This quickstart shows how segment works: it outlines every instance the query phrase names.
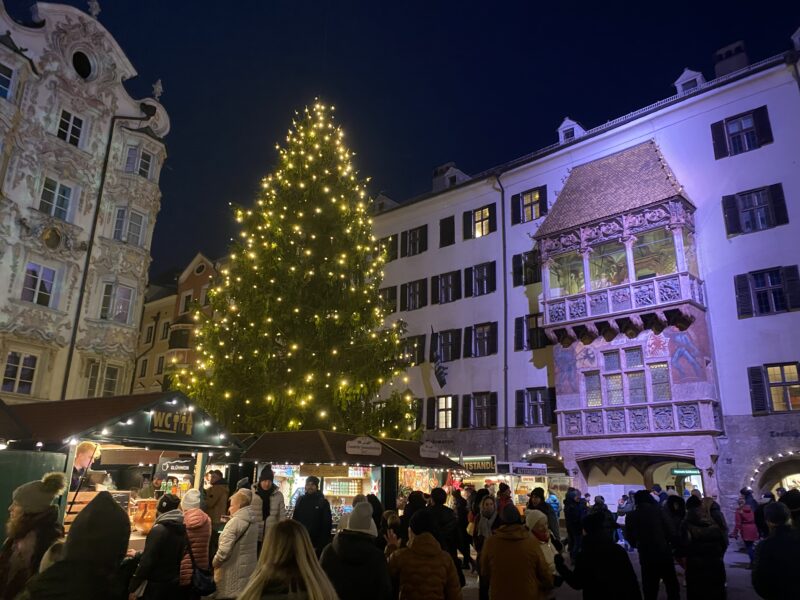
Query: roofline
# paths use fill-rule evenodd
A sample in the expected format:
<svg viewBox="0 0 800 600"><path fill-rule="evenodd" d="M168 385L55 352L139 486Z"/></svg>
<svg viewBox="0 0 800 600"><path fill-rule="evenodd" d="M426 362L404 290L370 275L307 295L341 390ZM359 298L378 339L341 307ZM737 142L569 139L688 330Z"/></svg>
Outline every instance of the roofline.
<svg viewBox="0 0 800 600"><path fill-rule="evenodd" d="M495 166L480 172L466 181L441 191L424 193L401 203L397 206L381 212L376 217L391 213L422 201L496 177L555 153L562 149L570 148L595 137L665 108L695 97L779 65L788 64L798 59L798 52L790 50L752 64L733 72L708 81L689 91L676 94L590 129L574 140L566 143L558 142L542 148L523 156Z"/></svg>

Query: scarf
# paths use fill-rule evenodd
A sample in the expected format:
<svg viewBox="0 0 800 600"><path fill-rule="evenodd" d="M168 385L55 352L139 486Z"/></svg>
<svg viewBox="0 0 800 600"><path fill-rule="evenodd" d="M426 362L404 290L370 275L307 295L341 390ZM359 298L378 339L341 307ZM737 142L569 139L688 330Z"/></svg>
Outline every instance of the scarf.
<svg viewBox="0 0 800 600"><path fill-rule="evenodd" d="M270 515L271 508L271 504L270 500L273 493L277 490L277 486L273 483L271 487L267 490L262 489L259 482L259 484L257 487L256 493L262 500L262 520L266 520Z"/></svg>
<svg viewBox="0 0 800 600"><path fill-rule="evenodd" d="M492 534L492 527L494 523L497 518L497 511L494 511L489 518L481 513L480 517L478 521L477 530L477 535L484 538L489 538Z"/></svg>

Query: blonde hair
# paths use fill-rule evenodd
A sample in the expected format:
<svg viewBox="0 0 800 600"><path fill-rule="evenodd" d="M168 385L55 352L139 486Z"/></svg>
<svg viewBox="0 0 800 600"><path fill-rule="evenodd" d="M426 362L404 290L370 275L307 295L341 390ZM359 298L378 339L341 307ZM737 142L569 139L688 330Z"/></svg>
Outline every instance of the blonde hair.
<svg viewBox="0 0 800 600"><path fill-rule="evenodd" d="M292 592L305 591L309 600L339 600L334 588L319 564L308 534L304 526L293 520L284 520L267 529L257 568L244 591L237 600L260 600L265 586L270 583L284 584L289 590L291 596Z"/></svg>
<svg viewBox="0 0 800 600"><path fill-rule="evenodd" d="M99 445L92 442L87 441L83 441L77 445L75 455L92 454L95 458L99 458L100 454L100 450Z"/></svg>
<svg viewBox="0 0 800 600"><path fill-rule="evenodd" d="M252 497L248 490L239 490L230 499L231 503L236 499L240 509L245 508L251 505Z"/></svg>

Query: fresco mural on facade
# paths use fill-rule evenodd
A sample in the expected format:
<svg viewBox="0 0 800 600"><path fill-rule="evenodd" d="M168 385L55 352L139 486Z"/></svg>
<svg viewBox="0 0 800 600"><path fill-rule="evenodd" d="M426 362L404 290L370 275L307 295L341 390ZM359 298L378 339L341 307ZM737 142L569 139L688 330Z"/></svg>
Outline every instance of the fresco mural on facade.
<svg viewBox="0 0 800 600"><path fill-rule="evenodd" d="M709 369L711 362L710 344L704 319L698 319L689 327L682 331L676 327L667 327L663 332L669 342L670 369L673 384L689 383L711 380Z"/></svg>
<svg viewBox="0 0 800 600"><path fill-rule="evenodd" d="M566 348L556 343L553 348L555 373L556 390L558 394L574 394L579 392L578 376L578 372L576 368L575 351L573 349L574 345Z"/></svg>

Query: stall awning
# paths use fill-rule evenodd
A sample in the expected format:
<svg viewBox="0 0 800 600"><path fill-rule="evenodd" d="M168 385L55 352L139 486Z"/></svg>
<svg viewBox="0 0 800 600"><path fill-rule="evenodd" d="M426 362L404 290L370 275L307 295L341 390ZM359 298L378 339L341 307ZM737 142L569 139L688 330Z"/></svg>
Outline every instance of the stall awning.
<svg viewBox="0 0 800 600"><path fill-rule="evenodd" d="M0 400L0 414L5 413L23 428L23 436L15 437L14 447L28 447L38 444L51 449L62 448L79 440L90 440L102 443L181 450L240 452L240 446L211 416L195 406L191 400L180 392L158 392L148 394L106 397L7 405Z"/></svg>
<svg viewBox="0 0 800 600"><path fill-rule="evenodd" d="M420 442L394 440L321 430L303 430L305 431L267 432L260 436L242 455L242 459L279 464L338 464L382 466L419 466L443 469L461 469L460 465L442 456L427 458L420 455ZM368 439L374 448L365 452L381 452L378 454L355 454L347 451L347 443Z"/></svg>

